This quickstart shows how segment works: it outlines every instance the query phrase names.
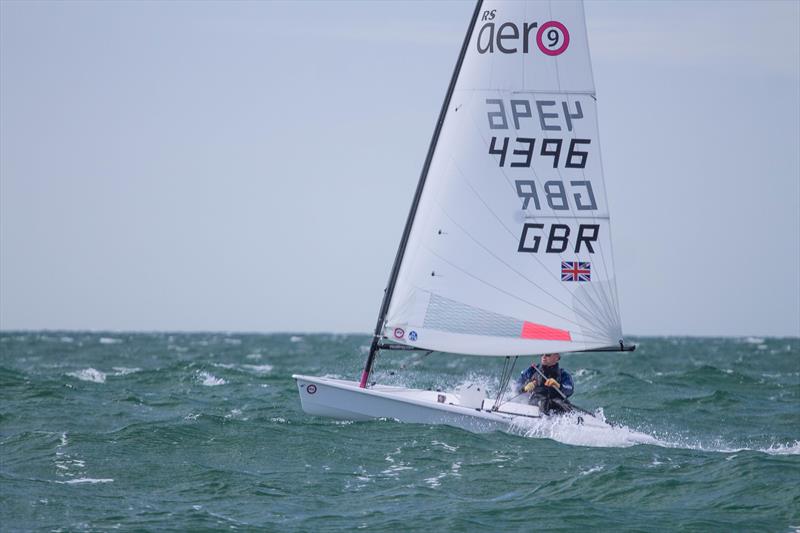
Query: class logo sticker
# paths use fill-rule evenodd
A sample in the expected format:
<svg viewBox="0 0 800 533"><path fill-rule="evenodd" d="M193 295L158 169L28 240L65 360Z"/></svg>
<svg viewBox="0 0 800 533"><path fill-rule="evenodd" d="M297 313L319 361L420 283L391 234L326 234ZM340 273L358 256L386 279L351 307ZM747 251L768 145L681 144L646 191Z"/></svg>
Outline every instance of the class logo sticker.
<svg viewBox="0 0 800 533"><path fill-rule="evenodd" d="M537 45L540 51L549 56L555 56L559 55L565 51L569 45L570 39L569 33L566 27L561 23L557 21L550 21L543 24L539 29L536 36Z"/></svg>
<svg viewBox="0 0 800 533"><path fill-rule="evenodd" d="M564 24L558 21L548 21L541 24L537 22L524 22L520 24L511 21L501 22L496 9L482 12L481 19L482 25L478 31L476 41L477 50L479 54L489 53L514 54L518 52L526 54L537 49L547 56L558 56L566 51L570 42L569 32ZM536 49L531 45L536 42Z"/></svg>
<svg viewBox="0 0 800 533"><path fill-rule="evenodd" d="M410 331L409 334L409 340L414 341L416 341L418 337L417 332L415 331Z"/></svg>
<svg viewBox="0 0 800 533"><path fill-rule="evenodd" d="M393 333L395 338L400 339L404 338L405 332L403 329L398 327L399 328L395 328Z"/></svg>
<svg viewBox="0 0 800 533"><path fill-rule="evenodd" d="M316 393L317 389L316 385L313 384L309 384L306 388L307 393L312 395Z"/></svg>

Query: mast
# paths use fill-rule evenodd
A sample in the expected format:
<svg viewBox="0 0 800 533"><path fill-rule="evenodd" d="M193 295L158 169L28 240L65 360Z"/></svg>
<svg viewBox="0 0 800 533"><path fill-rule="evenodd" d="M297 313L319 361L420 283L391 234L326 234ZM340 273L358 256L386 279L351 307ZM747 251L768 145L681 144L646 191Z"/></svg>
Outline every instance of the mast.
<svg viewBox="0 0 800 533"><path fill-rule="evenodd" d="M437 143L465 55L467 51L475 25L479 15L483 0L478 0L456 64L450 82L429 147L409 213L384 294L369 352L361 378L359 387L365 388L377 353L386 316L411 230L427 176L435 151Z"/></svg>

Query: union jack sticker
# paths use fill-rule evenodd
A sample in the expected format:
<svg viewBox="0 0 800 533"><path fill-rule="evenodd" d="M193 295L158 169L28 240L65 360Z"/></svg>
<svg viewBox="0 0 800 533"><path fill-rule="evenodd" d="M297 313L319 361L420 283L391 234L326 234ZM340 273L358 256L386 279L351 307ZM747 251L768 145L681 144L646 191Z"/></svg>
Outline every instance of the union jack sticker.
<svg viewBox="0 0 800 533"><path fill-rule="evenodd" d="M587 282L591 281L591 266L590 262L585 262L561 261L561 281L568 281Z"/></svg>

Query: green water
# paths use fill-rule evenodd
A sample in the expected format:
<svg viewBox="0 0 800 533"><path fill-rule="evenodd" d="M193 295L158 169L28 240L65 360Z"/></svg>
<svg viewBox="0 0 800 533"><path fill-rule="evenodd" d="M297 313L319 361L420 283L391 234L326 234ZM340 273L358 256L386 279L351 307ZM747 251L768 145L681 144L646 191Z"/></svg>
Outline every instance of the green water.
<svg viewBox="0 0 800 533"><path fill-rule="evenodd" d="M62 332L7 332L0 334L0 530L9 531L201 530L205 529L299 531L356 529L393 530L525 531L586 528L635 531L797 531L800 527L800 339L642 338L635 353L565 355L561 365L574 373L577 405L593 410L601 407L607 418L622 425L612 431L575 435L575 429L479 434L442 426L407 425L388 420L353 424L304 415L291 373L357 378L369 338L362 335L137 334ZM379 382L445 389L476 382L496 391L502 360L402 354L380 358L375 375ZM656 444L632 444L643 434Z"/></svg>

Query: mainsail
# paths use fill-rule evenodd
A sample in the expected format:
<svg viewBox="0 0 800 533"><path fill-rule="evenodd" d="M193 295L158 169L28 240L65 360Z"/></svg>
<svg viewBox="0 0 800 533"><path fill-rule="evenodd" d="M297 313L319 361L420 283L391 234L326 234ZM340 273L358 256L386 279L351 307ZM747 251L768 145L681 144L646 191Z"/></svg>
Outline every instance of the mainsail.
<svg viewBox="0 0 800 533"><path fill-rule="evenodd" d="M382 308L373 349L380 338L428 350L488 356L503 356L592 349L617 345L622 339L604 178L601 164L595 93L582 3L578 1L488 1L478 4L442 112Z"/></svg>

